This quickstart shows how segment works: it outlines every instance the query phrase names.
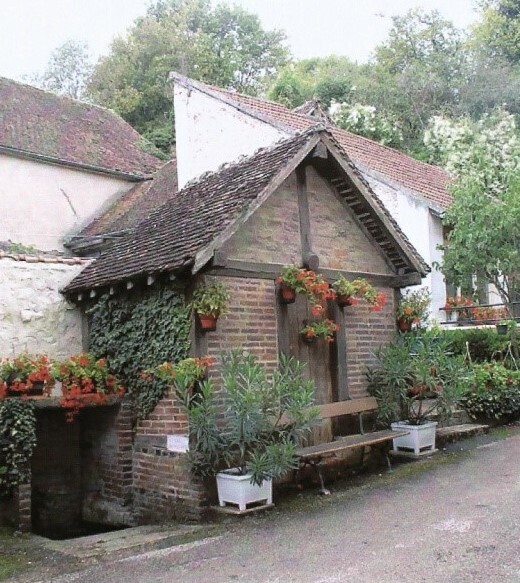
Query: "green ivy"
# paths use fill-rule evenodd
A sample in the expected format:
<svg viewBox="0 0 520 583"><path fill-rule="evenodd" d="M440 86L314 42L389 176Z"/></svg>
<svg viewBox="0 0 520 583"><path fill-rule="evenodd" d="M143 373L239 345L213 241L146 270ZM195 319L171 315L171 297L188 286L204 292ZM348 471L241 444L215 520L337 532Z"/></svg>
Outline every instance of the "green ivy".
<svg viewBox="0 0 520 583"><path fill-rule="evenodd" d="M142 371L153 368L166 361L177 362L187 357L189 348L190 310L185 304L184 295L175 290L165 289L149 290L146 294L115 298L104 294L87 312L90 318L89 325L90 351L98 358L107 357L108 365L111 372L122 379L127 391L136 401L138 417L145 418L150 414L167 390L167 384L157 379L150 381L140 377Z"/></svg>
<svg viewBox="0 0 520 583"><path fill-rule="evenodd" d="M8 496L18 484L27 483L30 479L30 462L36 442L36 420L34 404L31 400L9 398L0 401L0 496Z"/></svg>

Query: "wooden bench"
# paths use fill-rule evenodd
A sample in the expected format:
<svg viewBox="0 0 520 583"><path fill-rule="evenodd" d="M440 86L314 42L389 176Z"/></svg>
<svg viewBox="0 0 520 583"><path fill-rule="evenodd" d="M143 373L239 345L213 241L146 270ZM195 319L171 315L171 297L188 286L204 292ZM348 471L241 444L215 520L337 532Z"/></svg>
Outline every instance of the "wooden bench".
<svg viewBox="0 0 520 583"><path fill-rule="evenodd" d="M387 450L383 448L395 438L410 433L406 431L398 432L390 430L385 430L365 433L363 425L363 414L376 411L378 407L376 398L370 397L326 404L319 406L319 420L332 419L349 415L358 414L359 434L353 435L336 437L335 441L304 447L297 448L296 453L300 461L300 466L296 473L307 465L312 466L319 476L321 488L320 492L324 494L331 493L325 488L321 469L321 463L324 459L354 448L377 447L384 455L390 471L391 465Z"/></svg>

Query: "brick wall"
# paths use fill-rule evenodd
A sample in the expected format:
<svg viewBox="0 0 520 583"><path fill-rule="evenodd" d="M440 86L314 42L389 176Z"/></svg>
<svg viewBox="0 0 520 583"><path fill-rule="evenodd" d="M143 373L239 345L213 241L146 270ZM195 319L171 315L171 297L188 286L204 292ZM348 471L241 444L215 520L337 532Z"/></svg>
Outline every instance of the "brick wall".
<svg viewBox="0 0 520 583"><path fill-rule="evenodd" d="M381 312L370 312L367 306L363 304L346 307L344 313L346 332L347 356L347 370L349 391L352 398L358 398L367 396L366 390L367 382L365 374L367 365L376 364L373 353L376 348L390 342L395 332L395 315L394 290L389 288L378 288L378 291L384 291L387 295L387 303Z"/></svg>
<svg viewBox="0 0 520 583"><path fill-rule="evenodd" d="M185 454L173 452L167 449L167 435L188 435L188 425L186 416L175 396L174 391L170 390L166 396L158 404L150 416L145 420L139 422L135 436L133 456L133 500L135 517L139 523L158 522L177 519L195 519L201 516L206 500L205 490L192 474Z"/></svg>
<svg viewBox="0 0 520 583"><path fill-rule="evenodd" d="M276 300L275 285L273 280L246 278L219 277L207 279L218 281L226 286L230 292L229 312L218 320L217 331L206 333L207 349L207 354L218 360L222 352L235 348L240 348L255 355L260 363L264 365L270 373L278 366L278 348L276 314Z"/></svg>
<svg viewBox="0 0 520 583"><path fill-rule="evenodd" d="M301 248L299 228L298 201L296 191L296 178L294 172L248 220L244 226L224 244L222 251L231 259L259 262L287 264L299 263L301 259Z"/></svg>
<svg viewBox="0 0 520 583"><path fill-rule="evenodd" d="M335 194L329 183L319 176L314 168L307 167L308 194L310 213L312 250L320 257L320 264L321 268L339 269L391 275L391 271L378 249L366 236L358 226Z"/></svg>

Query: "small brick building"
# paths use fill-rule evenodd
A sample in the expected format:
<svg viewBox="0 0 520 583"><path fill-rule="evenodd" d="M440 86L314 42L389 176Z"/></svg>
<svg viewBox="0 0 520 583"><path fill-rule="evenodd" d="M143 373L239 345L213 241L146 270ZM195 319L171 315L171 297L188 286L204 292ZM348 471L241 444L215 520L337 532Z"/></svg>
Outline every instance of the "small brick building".
<svg viewBox="0 0 520 583"><path fill-rule="evenodd" d="M322 128L315 128L193 181L80 273L63 292L76 303L101 293L124 294L131 288L176 284L189 298L195 287L206 281L220 281L230 290L229 314L219 319L217 331L201 335L194 323L191 335L191 354L217 356L223 351L238 347L255 354L268 369L276 368L280 351L307 363L307 374L315 381L317 404L366 396L365 367L371 362L373 349L390 339L395 330L395 298L397 289L419 283L429 269L331 134ZM120 423L123 441L113 441L113 459L97 470L99 480L121 480L120 492L109 488L107 496L115 504L123 495L136 523L199 515L209 497L203 485L192 477L185 455L168 445L174 437L187 435L187 421L170 393L157 406L151 415L135 427L131 448L125 440L126 430ZM341 274L348 278L364 277L389 297L382 312L371 312L362 306L342 308L329 301L326 314L340 326L334 344L305 345L299 336L303 320L311 318L306 300L302 297L290 306L279 303L275 281L284 266L291 264L312 265L331 282ZM111 512L107 511L104 520L111 522ZM218 380L218 367L211 374Z"/></svg>

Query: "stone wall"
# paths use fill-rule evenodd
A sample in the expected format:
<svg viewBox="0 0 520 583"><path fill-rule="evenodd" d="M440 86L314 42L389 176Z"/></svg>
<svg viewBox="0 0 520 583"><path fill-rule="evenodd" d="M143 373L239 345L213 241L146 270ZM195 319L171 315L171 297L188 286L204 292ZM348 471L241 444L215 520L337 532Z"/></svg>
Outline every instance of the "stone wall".
<svg viewBox="0 0 520 583"><path fill-rule="evenodd" d="M24 351L35 353L45 353L52 357L64 357L83 349L82 336L82 316L79 309L66 301L59 292L85 265L85 261L77 263L71 259L71 263L45 262L33 256L22 261L5 257L0 259L0 358L16 355Z"/></svg>

